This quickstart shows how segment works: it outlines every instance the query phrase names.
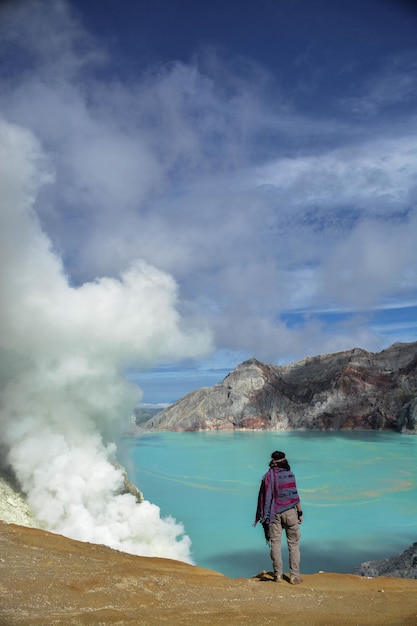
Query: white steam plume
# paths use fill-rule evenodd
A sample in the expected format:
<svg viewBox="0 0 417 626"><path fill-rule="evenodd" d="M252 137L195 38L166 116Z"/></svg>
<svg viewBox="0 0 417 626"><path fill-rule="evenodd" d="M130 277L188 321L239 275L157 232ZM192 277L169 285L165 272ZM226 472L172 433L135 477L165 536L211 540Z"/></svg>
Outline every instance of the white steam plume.
<svg viewBox="0 0 417 626"><path fill-rule="evenodd" d="M0 224L0 287L1 291L0 336L1 444L38 520L47 528L73 538L103 544L132 553L173 558L190 561L190 541L181 525L171 518L161 519L159 507L146 501L138 504L133 495L120 493L124 482L123 472L115 467L115 446L109 442L116 424L129 415L140 397L140 390L125 379L121 373L128 365L148 366L161 358L170 359L201 355L209 349L210 340L206 332L186 331L177 310L178 297L176 284L170 276L142 262L136 262L119 279L103 278L76 288L70 285L60 260L40 225L32 206L41 185L53 183L53 176L34 136L25 130L0 120L0 187L1 191Z"/></svg>

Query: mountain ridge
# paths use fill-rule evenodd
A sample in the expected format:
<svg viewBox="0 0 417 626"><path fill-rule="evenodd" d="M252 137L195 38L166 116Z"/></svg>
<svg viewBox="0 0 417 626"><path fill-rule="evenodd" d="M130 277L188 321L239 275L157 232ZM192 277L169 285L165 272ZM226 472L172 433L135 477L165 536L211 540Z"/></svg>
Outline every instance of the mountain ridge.
<svg viewBox="0 0 417 626"><path fill-rule="evenodd" d="M290 364L280 366L262 363L253 357L240 364L221 381L212 387L203 387L188 394L141 425L146 430L170 430L179 431L251 429L274 430L309 429L318 430L337 429L362 429L393 430L410 433L417 433L417 342L411 343L396 343L378 353L369 352L360 348L340 352L309 357Z"/></svg>

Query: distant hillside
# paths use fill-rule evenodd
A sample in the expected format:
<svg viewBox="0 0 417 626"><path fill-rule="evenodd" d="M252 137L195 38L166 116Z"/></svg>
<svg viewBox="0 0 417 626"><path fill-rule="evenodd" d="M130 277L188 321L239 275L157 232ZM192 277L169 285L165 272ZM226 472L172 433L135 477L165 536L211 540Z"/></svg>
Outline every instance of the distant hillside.
<svg viewBox="0 0 417 626"><path fill-rule="evenodd" d="M134 413L135 421L136 425L139 425L149 420L157 414L163 409L160 408L142 407L141 406L134 409Z"/></svg>
<svg viewBox="0 0 417 626"><path fill-rule="evenodd" d="M417 342L408 344L398 343L379 353L373 353L358 349L313 357L285 366L266 365L253 358L244 362L226 376L224 380L212 387L204 387L187 395L143 424L144 428L152 430L181 430L192 431L203 430L264 429L284 430L289 429L363 429L392 430L417 433Z"/></svg>

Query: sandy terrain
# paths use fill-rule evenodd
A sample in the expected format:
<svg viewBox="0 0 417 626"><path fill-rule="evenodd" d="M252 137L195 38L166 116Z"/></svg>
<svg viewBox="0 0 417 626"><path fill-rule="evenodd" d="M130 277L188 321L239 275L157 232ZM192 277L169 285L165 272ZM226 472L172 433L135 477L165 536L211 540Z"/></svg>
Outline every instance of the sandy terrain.
<svg viewBox="0 0 417 626"><path fill-rule="evenodd" d="M75 541L37 529L0 522L0 626L133 625L239 625L284 624L288 626L386 625L395 626L417 625L417 580L388 578L363 578L353 575L322 573L304 576L303 585L293 586L286 581L274 584L267 573L250 579L231 579L212 571L170 560L132 556L106 547Z"/></svg>

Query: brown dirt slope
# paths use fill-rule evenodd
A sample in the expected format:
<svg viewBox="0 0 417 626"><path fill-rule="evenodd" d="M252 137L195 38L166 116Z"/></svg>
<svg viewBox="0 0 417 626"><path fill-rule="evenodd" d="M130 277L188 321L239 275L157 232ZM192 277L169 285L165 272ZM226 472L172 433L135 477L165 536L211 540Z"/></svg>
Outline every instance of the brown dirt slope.
<svg viewBox="0 0 417 626"><path fill-rule="evenodd" d="M290 626L386 625L395 626L417 625L417 580L388 578L367 579L356 576L325 573L304 576L303 585L291 586L286 580L279 584L272 582L268 573L249 579L231 579L212 571L170 560L134 556L101 546L75 541L37 529L0 523L0 626L135 625L213 625L217 626L279 624Z"/></svg>

